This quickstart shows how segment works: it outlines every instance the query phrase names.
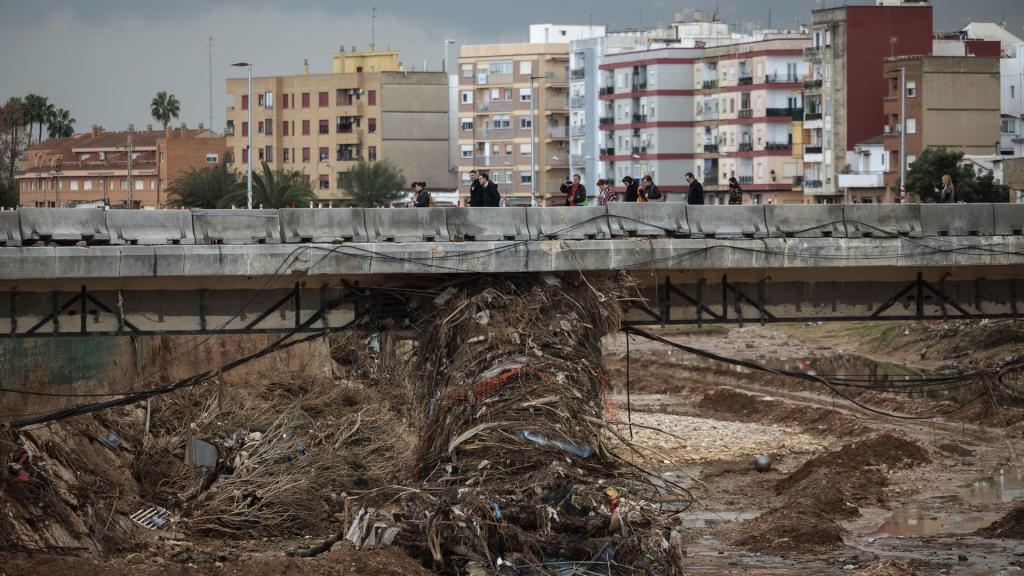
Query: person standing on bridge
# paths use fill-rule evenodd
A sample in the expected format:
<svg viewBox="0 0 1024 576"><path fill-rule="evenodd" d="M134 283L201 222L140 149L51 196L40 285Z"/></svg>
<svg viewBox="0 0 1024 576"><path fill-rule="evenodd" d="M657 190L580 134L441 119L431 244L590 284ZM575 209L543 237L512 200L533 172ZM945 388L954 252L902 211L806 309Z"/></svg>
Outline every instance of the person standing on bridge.
<svg viewBox="0 0 1024 576"><path fill-rule="evenodd" d="M622 179L622 183L625 185L624 200L626 202L637 202L640 200L639 183L630 176L626 176Z"/></svg>
<svg viewBox="0 0 1024 576"><path fill-rule="evenodd" d="M497 184L490 181L487 173L482 172L478 175L481 188L480 198L481 202L480 206L485 207L500 207L500 201L501 199Z"/></svg>
<svg viewBox="0 0 1024 576"><path fill-rule="evenodd" d="M560 192L566 196L565 205L571 207L582 206L586 199L586 189L581 183L581 178L579 174L574 174L571 181L567 181L560 186Z"/></svg>
<svg viewBox="0 0 1024 576"><path fill-rule="evenodd" d="M665 197L658 187L658 186L653 183L653 179L649 174L642 177L642 184L640 190L641 197L648 202L661 202L665 201Z"/></svg>
<svg viewBox="0 0 1024 576"><path fill-rule="evenodd" d="M413 190L413 206L417 208L425 208L434 206L430 193L426 189L426 182L412 182Z"/></svg>
<svg viewBox="0 0 1024 576"><path fill-rule="evenodd" d="M482 207L482 188L478 174L476 170L470 170L470 192L468 202L468 207Z"/></svg>
<svg viewBox="0 0 1024 576"><path fill-rule="evenodd" d="M601 179L596 183L599 190L599 194L597 198L597 202L598 206L604 206L611 202L618 202L618 194L613 187L611 181Z"/></svg>
<svg viewBox="0 0 1024 576"><path fill-rule="evenodd" d="M943 174L941 178L942 188L937 203L955 203L955 188L949 174ZM935 191L939 191L937 187Z"/></svg>
<svg viewBox="0 0 1024 576"><path fill-rule="evenodd" d="M729 177L728 205L743 205L743 190L735 177Z"/></svg>
<svg viewBox="0 0 1024 576"><path fill-rule="evenodd" d="M692 205L701 205L705 204L703 184L699 183L692 172L688 172L685 176L686 180L689 185L689 190L687 196L687 204Z"/></svg>

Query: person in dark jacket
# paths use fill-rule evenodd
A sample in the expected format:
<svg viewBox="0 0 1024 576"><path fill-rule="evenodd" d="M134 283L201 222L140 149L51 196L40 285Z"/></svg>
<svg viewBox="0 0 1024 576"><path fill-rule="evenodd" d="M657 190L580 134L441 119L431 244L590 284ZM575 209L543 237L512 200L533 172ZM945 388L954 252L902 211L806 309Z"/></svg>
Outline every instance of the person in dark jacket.
<svg viewBox="0 0 1024 576"><path fill-rule="evenodd" d="M625 187L624 198L624 202L638 202L640 197L639 190L639 183L630 176L626 176L621 180Z"/></svg>
<svg viewBox="0 0 1024 576"><path fill-rule="evenodd" d="M640 194L647 202L658 202L665 201L664 195L657 186L653 182L651 175L645 175L642 179Z"/></svg>
<svg viewBox="0 0 1024 576"><path fill-rule="evenodd" d="M735 177L729 177L728 205L743 205L742 189Z"/></svg>
<svg viewBox="0 0 1024 576"><path fill-rule="evenodd" d="M579 174L574 174L571 181L567 181L560 186L560 192L566 196L565 206L582 206L585 201L587 196L586 189L581 183L581 178Z"/></svg>
<svg viewBox="0 0 1024 576"><path fill-rule="evenodd" d="M481 188L480 198L481 202L480 206L485 207L500 207L500 194L497 185L489 180L488 174L483 172L479 174L479 180Z"/></svg>
<svg viewBox="0 0 1024 576"><path fill-rule="evenodd" d="M689 190L687 196L687 204L692 205L702 205L705 203L704 198L704 190L702 184L697 181L693 173L688 172L685 176L686 180L689 185Z"/></svg>
<svg viewBox="0 0 1024 576"><path fill-rule="evenodd" d="M472 170L470 173L470 194L468 202L468 207L479 207L483 206L482 199L482 193L483 189L480 183L480 179L476 170Z"/></svg>
<svg viewBox="0 0 1024 576"><path fill-rule="evenodd" d="M433 206L431 196L426 189L426 183L421 181L412 183L414 193L413 202L414 207L419 208L425 208Z"/></svg>
<svg viewBox="0 0 1024 576"><path fill-rule="evenodd" d="M937 203L955 203L955 189L949 174L943 174L941 178L942 187ZM936 188L937 192L938 188Z"/></svg>

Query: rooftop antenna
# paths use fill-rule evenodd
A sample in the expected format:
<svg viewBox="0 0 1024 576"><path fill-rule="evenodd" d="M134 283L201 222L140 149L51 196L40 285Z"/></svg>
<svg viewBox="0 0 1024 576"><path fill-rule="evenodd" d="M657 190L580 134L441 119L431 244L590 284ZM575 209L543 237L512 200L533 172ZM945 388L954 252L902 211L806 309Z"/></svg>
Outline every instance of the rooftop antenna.
<svg viewBox="0 0 1024 576"><path fill-rule="evenodd" d="M208 50L209 74L209 126L212 131L213 129L213 89L212 66L213 44L214 37L210 36L208 39L208 43L206 46Z"/></svg>
<svg viewBox="0 0 1024 576"><path fill-rule="evenodd" d="M770 6L768 9L768 13L767 28L770 29L772 28L772 9Z"/></svg>
<svg viewBox="0 0 1024 576"><path fill-rule="evenodd" d="M371 52L375 50L375 21L377 17L377 8L373 6L371 13L371 40L369 48Z"/></svg>

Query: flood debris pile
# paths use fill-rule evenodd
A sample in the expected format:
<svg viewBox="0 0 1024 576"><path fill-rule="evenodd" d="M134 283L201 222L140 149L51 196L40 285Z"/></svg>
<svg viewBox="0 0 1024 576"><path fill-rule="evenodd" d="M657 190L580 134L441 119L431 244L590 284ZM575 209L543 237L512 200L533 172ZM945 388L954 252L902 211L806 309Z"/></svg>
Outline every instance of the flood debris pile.
<svg viewBox="0 0 1024 576"><path fill-rule="evenodd" d="M859 506L880 504L885 501L884 489L888 484L887 471L914 467L931 461L928 451L912 440L889 433L882 433L841 446L838 450L814 457L776 483L775 490L781 503L756 518L737 527L730 536L731 543L755 552L779 554L811 552L842 547L844 531L838 521L859 517Z"/></svg>
<svg viewBox="0 0 1024 576"><path fill-rule="evenodd" d="M1009 510L1003 517L977 532L978 535L987 538L994 538L1020 540L1024 540L1024 503L1020 503Z"/></svg>
<svg viewBox="0 0 1024 576"><path fill-rule="evenodd" d="M454 290L421 309L416 321L420 336L411 373L417 383L420 437L413 460L413 473L421 482L397 494L378 494L377 507L389 508L402 530L396 542L441 573L546 574L586 569L588 574L680 574L682 551L664 513L657 510L655 500L686 498L679 489L661 482L609 449L615 429L606 419L608 383L601 362L600 338L619 326L618 294L628 288L621 280L493 278Z"/></svg>

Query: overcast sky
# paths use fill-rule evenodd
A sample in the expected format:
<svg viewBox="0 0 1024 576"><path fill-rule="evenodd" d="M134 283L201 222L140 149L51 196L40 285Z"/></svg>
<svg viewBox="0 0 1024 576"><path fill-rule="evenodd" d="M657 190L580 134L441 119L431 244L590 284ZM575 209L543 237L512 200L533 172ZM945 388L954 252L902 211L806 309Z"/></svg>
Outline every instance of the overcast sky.
<svg viewBox="0 0 1024 576"><path fill-rule="evenodd" d="M255 75L291 74L300 72L303 60L308 58L312 72L329 72L330 54L341 45L365 47L370 40L371 6L377 6L376 46L400 49L405 67L440 69L442 39L451 38L463 43L522 42L531 23L604 24L612 29L670 23L675 12L685 9L711 11L719 5L724 21L742 23L755 21L767 25L770 8L773 27L791 27L809 21L812 8L843 4L836 0L602 0L364 0L218 0L0 0L0 101L32 92L47 96L56 106L70 109L80 131L98 123L109 129L123 129L132 121L138 129L152 122L147 105L157 91L168 90L181 100L181 119L191 126L209 122L209 74L206 39L213 35L213 126L223 126L225 105L224 78L239 75L228 64L241 60L253 60ZM1006 21L1009 29L1021 36L1024 31L1024 0L933 0L936 30L957 30L967 21ZM872 4L873 0L852 1L848 4Z"/></svg>

